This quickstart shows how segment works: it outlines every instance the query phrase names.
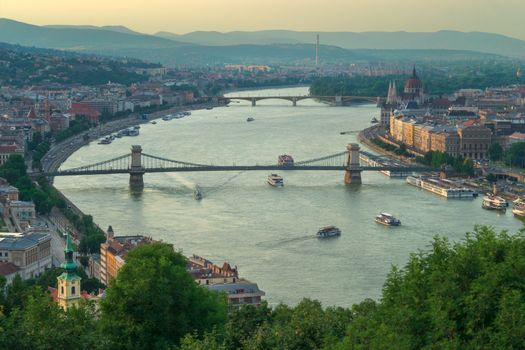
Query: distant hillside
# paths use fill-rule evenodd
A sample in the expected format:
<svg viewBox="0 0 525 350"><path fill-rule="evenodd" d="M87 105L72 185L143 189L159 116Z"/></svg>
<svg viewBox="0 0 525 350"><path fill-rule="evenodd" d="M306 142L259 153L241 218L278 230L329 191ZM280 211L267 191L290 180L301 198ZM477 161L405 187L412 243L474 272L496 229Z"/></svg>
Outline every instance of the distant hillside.
<svg viewBox="0 0 525 350"><path fill-rule="evenodd" d="M46 27L27 24L7 19L0 19L0 42L30 46L61 49L78 50L95 50L126 48L140 48L145 49L173 47L180 44L174 41L149 35L140 35L98 28L98 29L83 27Z"/></svg>
<svg viewBox="0 0 525 350"><path fill-rule="evenodd" d="M51 28L59 28L82 29L105 30L129 34L140 35L145 35L145 34L138 32L132 30L124 26L119 25L109 26L103 26L83 25L47 25L42 27Z"/></svg>
<svg viewBox="0 0 525 350"><path fill-rule="evenodd" d="M525 58L525 41L520 40L498 34L479 32L437 31L439 32L364 32L360 33L348 32L320 32L321 44L337 46L348 49L422 49L467 50L517 57ZM254 44L293 43L315 43L316 32L301 32L281 30L267 30L251 32L235 31L226 33L197 31L182 35L164 32L158 32L156 36L174 40L203 45L231 45Z"/></svg>
<svg viewBox="0 0 525 350"><path fill-rule="evenodd" d="M77 83L88 85L104 84L110 81L128 85L132 83L147 80L146 76L134 73L135 68L156 67L158 66L133 59L119 60L78 54L72 52L47 49L32 48L8 44L0 43L0 85L11 85L18 86L37 85L43 83L64 83L68 84Z"/></svg>
<svg viewBox="0 0 525 350"><path fill-rule="evenodd" d="M6 19L0 19L0 42L30 46L93 53L120 57L124 56L166 64L202 65L231 63L262 64L290 64L309 65L313 64L315 49L313 42L316 33L283 31L233 32L224 34L216 32L195 32L180 36L167 33L158 34L164 37L141 34L121 26L71 26L67 25L37 26ZM427 42L418 46L415 39L411 44L402 45L401 41L397 45L409 49L383 48L387 44L380 42L383 35L424 35L419 33L325 33L322 34L321 61L328 64L333 63L345 64L355 62L418 60L475 60L495 58L494 54L482 53L487 50L467 51L460 43L460 39L454 44L440 45L438 41L434 44ZM360 37L361 41L347 39L356 36L369 35L371 42L365 45L365 37ZM351 46L367 48L365 49L347 49ZM436 35L440 33L423 33L425 35ZM447 49L446 46L454 46L455 50ZM479 33L485 38L488 34ZM440 50L431 50L435 46ZM188 44L183 41L193 41ZM372 41L374 35L378 37ZM498 47L495 43L492 48Z"/></svg>

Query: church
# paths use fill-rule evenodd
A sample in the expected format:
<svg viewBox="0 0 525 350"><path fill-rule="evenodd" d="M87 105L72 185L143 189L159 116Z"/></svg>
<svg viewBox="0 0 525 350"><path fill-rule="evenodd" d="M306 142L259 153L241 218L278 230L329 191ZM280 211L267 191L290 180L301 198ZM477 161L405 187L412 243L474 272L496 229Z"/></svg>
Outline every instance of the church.
<svg viewBox="0 0 525 350"><path fill-rule="evenodd" d="M410 105L418 107L424 105L426 102L426 96L424 93L423 83L418 77L415 65L414 65L411 76L405 83L402 93L398 96L398 90L395 81L390 82L387 97L381 108L381 125L388 126L390 119L390 115L395 109L404 108L410 103Z"/></svg>

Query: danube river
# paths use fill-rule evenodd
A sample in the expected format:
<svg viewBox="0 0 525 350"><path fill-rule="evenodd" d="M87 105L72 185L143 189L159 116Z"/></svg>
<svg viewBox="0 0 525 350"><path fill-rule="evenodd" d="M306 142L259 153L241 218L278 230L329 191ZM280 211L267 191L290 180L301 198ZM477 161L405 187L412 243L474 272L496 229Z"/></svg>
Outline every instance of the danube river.
<svg viewBox="0 0 525 350"><path fill-rule="evenodd" d="M319 299L326 305L349 306L366 298L379 298L385 277L393 264L403 266L411 252L429 248L433 236L437 234L459 241L476 224L494 225L495 229L516 232L522 224L509 213L499 214L481 209L481 200L447 200L409 186L402 180L389 178L374 172L363 172L363 185L349 188L343 184L343 172L282 172L285 183L284 188L274 188L266 184L267 172L162 173L145 175L145 189L141 195L132 194L128 187L129 176L125 175L56 178L55 185L82 210L93 215L102 228L112 225L117 235L144 234L172 243L186 255L195 254L204 256L220 264L225 261L238 266L241 276L256 282L267 294L266 298L272 305L281 302L294 305L304 297ZM145 153L188 162L222 164L263 164L276 162L279 154L290 154L298 161L344 151L347 143L356 141L356 132L368 126L372 116L380 117L377 106L332 107L306 99L293 108L288 101L268 100L259 102L255 109L245 102L210 110L195 111L187 118L142 125L140 136L117 139L110 145L91 144L74 153L63 165L63 169L97 162L128 153L132 144L141 144ZM391 212L402 220L403 226L396 228L389 228L376 224L373 219L379 211ZM340 238L323 241L314 238L318 227L332 224L337 226L343 231ZM307 87L241 93L263 95L307 94ZM193 199L193 188L197 184L202 188L204 196L201 202ZM340 135L340 131L356 131L346 135ZM252 117L256 120L247 124L246 117Z"/></svg>

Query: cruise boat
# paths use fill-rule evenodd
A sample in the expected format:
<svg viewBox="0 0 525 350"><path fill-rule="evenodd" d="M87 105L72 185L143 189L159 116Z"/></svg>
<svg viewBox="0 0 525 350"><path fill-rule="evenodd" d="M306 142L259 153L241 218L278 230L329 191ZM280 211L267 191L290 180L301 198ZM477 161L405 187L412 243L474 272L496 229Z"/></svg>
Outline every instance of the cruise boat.
<svg viewBox="0 0 525 350"><path fill-rule="evenodd" d="M111 144L112 140L109 136L108 136L104 138L99 141L98 144L106 145L107 144Z"/></svg>
<svg viewBox="0 0 525 350"><path fill-rule="evenodd" d="M277 174L269 174L267 180L268 184L269 184L275 187L280 187L284 186L284 182L282 177Z"/></svg>
<svg viewBox="0 0 525 350"><path fill-rule="evenodd" d="M508 202L503 198L499 196L489 193L483 197L482 206L482 208L490 210L500 210L505 211L508 206Z"/></svg>
<svg viewBox="0 0 525 350"><path fill-rule="evenodd" d="M341 233L340 229L332 225L320 228L317 233L317 237L322 239L326 238L330 238L337 237L341 235Z"/></svg>
<svg viewBox="0 0 525 350"><path fill-rule="evenodd" d="M197 200L201 200L203 196L200 188L197 184L194 189L193 195L194 193L194 199Z"/></svg>
<svg viewBox="0 0 525 350"><path fill-rule="evenodd" d="M138 136L139 134L139 130L133 127L131 127L127 129L128 131L127 135L130 136Z"/></svg>
<svg viewBox="0 0 525 350"><path fill-rule="evenodd" d="M519 198L513 202L514 204L514 206L512 210L513 215L517 217L524 218L525 218L525 202L520 198Z"/></svg>
<svg viewBox="0 0 525 350"><path fill-rule="evenodd" d="M449 180L442 180L436 177L428 176L407 176L406 181L409 184L414 186L444 197L449 198L455 198L459 199L468 198L474 198L478 196L478 193L468 188L459 186L455 183Z"/></svg>
<svg viewBox="0 0 525 350"><path fill-rule="evenodd" d="M255 120L253 117L249 117L245 120L248 122L251 122Z"/></svg>
<svg viewBox="0 0 525 350"><path fill-rule="evenodd" d="M294 164L294 160L292 156L285 154L278 156L278 165L281 166L293 166Z"/></svg>
<svg viewBox="0 0 525 350"><path fill-rule="evenodd" d="M375 217L375 221L380 224L387 226L397 226L401 225L401 221L390 214L386 213L380 213Z"/></svg>

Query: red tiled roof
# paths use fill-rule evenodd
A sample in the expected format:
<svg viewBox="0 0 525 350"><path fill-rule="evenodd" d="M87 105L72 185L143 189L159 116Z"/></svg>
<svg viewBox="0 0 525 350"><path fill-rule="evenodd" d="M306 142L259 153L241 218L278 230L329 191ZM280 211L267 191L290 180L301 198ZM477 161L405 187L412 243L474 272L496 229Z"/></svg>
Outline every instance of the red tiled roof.
<svg viewBox="0 0 525 350"><path fill-rule="evenodd" d="M101 113L97 111L92 108L88 105L79 103L72 103L71 109L66 112L77 115L84 115L90 118L91 119L98 119Z"/></svg>

